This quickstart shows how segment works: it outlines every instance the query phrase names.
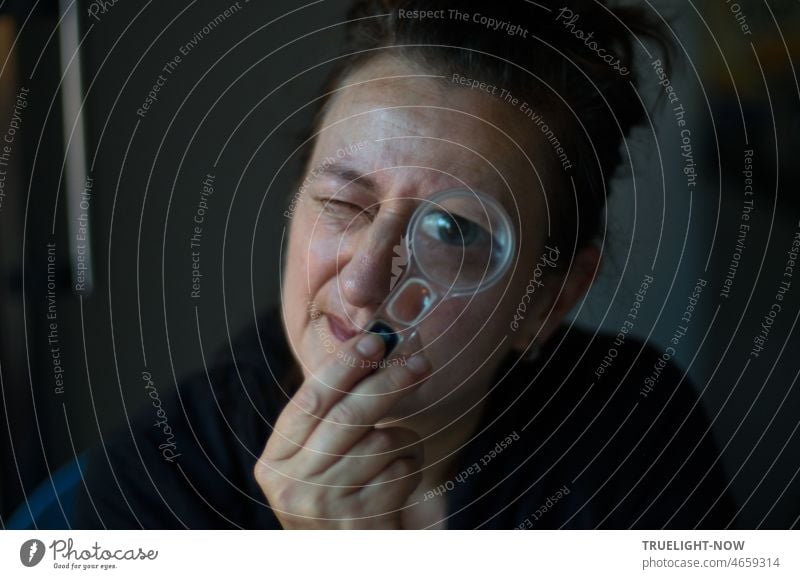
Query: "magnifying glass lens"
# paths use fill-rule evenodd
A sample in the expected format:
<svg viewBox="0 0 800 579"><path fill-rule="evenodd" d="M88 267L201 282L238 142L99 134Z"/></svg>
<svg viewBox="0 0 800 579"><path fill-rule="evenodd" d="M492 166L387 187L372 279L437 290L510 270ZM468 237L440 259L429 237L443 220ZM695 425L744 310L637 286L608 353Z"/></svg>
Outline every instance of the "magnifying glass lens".
<svg viewBox="0 0 800 579"><path fill-rule="evenodd" d="M485 283L493 281L507 265L510 249L510 237L509 226L499 208L467 191L462 191L457 194L424 203L411 231L411 250L418 265L428 277L451 291L462 292L476 289Z"/></svg>
<svg viewBox="0 0 800 579"><path fill-rule="evenodd" d="M455 189L437 193L421 202L409 223L406 239L409 259L403 274L368 326L369 330L382 336L387 343L387 353L397 346L401 350L412 352L421 349L418 328L440 301L456 297L471 296L486 289L502 277L509 267L514 253L515 238L510 219L502 207L495 199L475 191Z"/></svg>

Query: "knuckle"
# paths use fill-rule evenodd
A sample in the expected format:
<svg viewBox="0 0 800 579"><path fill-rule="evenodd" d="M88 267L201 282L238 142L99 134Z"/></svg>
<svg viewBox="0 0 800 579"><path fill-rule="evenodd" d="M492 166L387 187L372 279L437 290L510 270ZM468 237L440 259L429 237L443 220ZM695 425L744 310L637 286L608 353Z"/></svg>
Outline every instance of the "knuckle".
<svg viewBox="0 0 800 579"><path fill-rule="evenodd" d="M287 511L293 511L293 506L296 501L296 496L295 489L290 485L276 485L267 495L267 497L272 506Z"/></svg>
<svg viewBox="0 0 800 579"><path fill-rule="evenodd" d="M265 467L261 463L261 461L257 461L255 465L253 470L253 474L254 478L259 485L259 486L264 487L268 479L267 475L265 472Z"/></svg>
<svg viewBox="0 0 800 579"><path fill-rule="evenodd" d="M275 476L275 471L272 461L263 456L257 460L254 466L253 471L254 478L261 487L266 487L272 482Z"/></svg>
<svg viewBox="0 0 800 579"><path fill-rule="evenodd" d="M370 434L369 449L371 453L379 454L393 450L395 443L395 438L391 432L387 431L387 429L376 429Z"/></svg>
<svg viewBox="0 0 800 579"><path fill-rule="evenodd" d="M398 391L407 387L413 383L413 376L409 370L402 366L397 366L392 368L387 377L388 379L391 391Z"/></svg>
<svg viewBox="0 0 800 579"><path fill-rule="evenodd" d="M331 411L329 417L330 421L343 426L357 426L362 425L363 420L363 413L360 408L354 405L351 400L345 400L334 407Z"/></svg>
<svg viewBox="0 0 800 579"><path fill-rule="evenodd" d="M296 483L288 482L284 484L279 484L267 496L271 506L278 509L291 516L312 518L316 516L320 516L320 506L322 501L311 491L303 486Z"/></svg>
<svg viewBox="0 0 800 579"><path fill-rule="evenodd" d="M404 479L416 474L418 474L417 461L409 457L403 457L395 460L390 467L390 473L393 479Z"/></svg>
<svg viewBox="0 0 800 579"><path fill-rule="evenodd" d="M318 393L312 388L306 387L302 387L296 394L294 398L294 402L299 410L305 413L313 416L317 413L320 406L320 398Z"/></svg>

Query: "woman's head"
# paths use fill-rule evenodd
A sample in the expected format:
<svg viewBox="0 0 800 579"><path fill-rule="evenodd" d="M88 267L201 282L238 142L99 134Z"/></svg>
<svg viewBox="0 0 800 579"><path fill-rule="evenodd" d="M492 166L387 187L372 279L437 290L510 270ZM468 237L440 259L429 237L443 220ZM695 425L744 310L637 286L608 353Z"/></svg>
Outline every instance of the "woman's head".
<svg viewBox="0 0 800 579"><path fill-rule="evenodd" d="M643 17L633 10L611 12L599 1L572 2L566 12L554 3L511 1L491 7L476 1L359 1L351 11L345 55L332 75L307 148L304 175L293 214L283 287L284 315L288 335L306 375L326 356L336 355L337 345L363 328L386 297L403 259L401 237L417 204L439 191L456 187L481 191L495 198L506 210L517 229L518 247L511 270L499 283L474 296L445 301L432 313L420 332L437 373L421 391L403 400L410 412L445 399L455 387L474 394L457 399L471 402L510 349L525 350L532 340L544 341L589 286L600 260L593 241L600 235L608 181L620 161L620 145L627 132L647 114L637 97L632 75L633 32L645 29ZM539 261L546 246L557 249L558 266Z"/></svg>

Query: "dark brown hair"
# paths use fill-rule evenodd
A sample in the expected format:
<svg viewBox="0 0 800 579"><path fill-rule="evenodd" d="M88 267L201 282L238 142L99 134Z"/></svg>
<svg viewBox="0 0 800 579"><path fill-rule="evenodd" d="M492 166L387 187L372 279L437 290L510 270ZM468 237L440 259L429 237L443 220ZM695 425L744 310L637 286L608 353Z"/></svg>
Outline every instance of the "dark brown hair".
<svg viewBox="0 0 800 579"><path fill-rule="evenodd" d="M386 53L409 60L438 75L458 74L503 88L541 110L570 160L571 168L562 170L554 156L548 175L562 175L545 183L553 219L550 240L568 254L592 242L601 232L609 181L622 161L621 145L633 127L644 122L648 113L638 95L634 67L636 44L643 39L654 41L660 46L663 60L669 70L669 46L663 25L641 8L612 6L604 0L493 0L357 0L350 9L341 59L330 75L311 134L318 132L331 95L351 72L373 58ZM416 18L413 11L439 11L439 17ZM452 9L468 17L452 18ZM305 162L310 154L311 145L305 151Z"/></svg>

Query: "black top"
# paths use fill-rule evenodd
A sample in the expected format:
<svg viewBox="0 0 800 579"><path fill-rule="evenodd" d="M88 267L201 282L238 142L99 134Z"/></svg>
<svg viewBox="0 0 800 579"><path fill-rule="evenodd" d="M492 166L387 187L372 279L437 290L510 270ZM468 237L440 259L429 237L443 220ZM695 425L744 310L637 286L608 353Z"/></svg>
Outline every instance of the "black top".
<svg viewBox="0 0 800 579"><path fill-rule="evenodd" d="M706 416L692 383L669 363L658 374L660 352L629 337L598 379L596 371L613 345L613 336L564 327L548 341L536 362L514 364L515 360L506 360L497 375L482 422L462 452L457 475L434 493L444 493L448 504L447 528L581 528L725 528L735 513ZM281 528L253 476L253 468L271 432L271 427L297 386L285 383L292 361L277 311L269 312L234 341L235 363L229 352L210 368L183 382L172 396L163 395L161 420L150 404L132 421L132 438L127 426L103 448L93 449L77 504L76 522L79 528ZM646 398L642 394L646 378L659 375Z"/></svg>

